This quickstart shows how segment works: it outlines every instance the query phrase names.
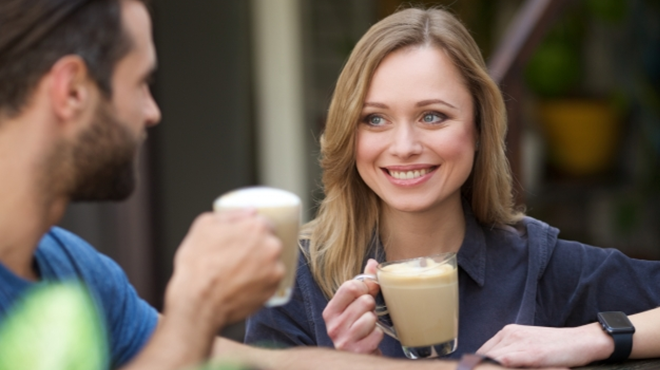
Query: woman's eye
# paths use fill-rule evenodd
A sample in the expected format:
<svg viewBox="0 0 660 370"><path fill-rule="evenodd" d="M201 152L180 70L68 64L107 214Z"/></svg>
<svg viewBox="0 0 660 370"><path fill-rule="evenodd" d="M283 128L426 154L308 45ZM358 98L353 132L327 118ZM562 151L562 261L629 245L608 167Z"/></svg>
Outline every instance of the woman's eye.
<svg viewBox="0 0 660 370"><path fill-rule="evenodd" d="M381 125L385 122L384 121L383 117L372 115L370 116L368 116L366 120L369 125L373 125L376 126Z"/></svg>
<svg viewBox="0 0 660 370"><path fill-rule="evenodd" d="M423 115L422 120L423 122L428 123L433 123L440 122L444 120L444 116L441 115L437 113L427 113Z"/></svg>

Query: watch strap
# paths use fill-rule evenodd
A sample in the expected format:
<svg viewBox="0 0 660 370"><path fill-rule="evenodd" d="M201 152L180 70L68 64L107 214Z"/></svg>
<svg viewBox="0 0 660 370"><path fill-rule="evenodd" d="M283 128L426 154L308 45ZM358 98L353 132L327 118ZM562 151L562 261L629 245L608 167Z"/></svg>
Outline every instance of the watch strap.
<svg viewBox="0 0 660 370"><path fill-rule="evenodd" d="M633 333L609 333L614 341L614 350L610 357L605 361L610 362L618 362L627 360L629 357L632 349L633 337Z"/></svg>

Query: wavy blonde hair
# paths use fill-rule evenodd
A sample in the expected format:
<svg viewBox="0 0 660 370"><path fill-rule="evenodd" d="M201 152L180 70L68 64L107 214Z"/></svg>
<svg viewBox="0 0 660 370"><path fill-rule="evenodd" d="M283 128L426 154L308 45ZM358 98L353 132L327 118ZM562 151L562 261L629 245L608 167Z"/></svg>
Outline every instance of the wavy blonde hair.
<svg viewBox="0 0 660 370"><path fill-rule="evenodd" d="M342 283L360 273L372 236L377 232L380 207L377 195L363 182L356 169L356 131L363 105L374 71L387 55L402 48L417 46L432 46L443 50L460 72L474 100L474 118L478 133L479 148L476 154L472 172L462 189L463 196L468 200L478 221L484 224L512 224L522 219L522 214L514 209L510 169L505 153L506 113L504 102L499 88L489 76L480 50L464 26L449 12L438 8L426 9L410 8L394 13L371 27L356 45L338 79L329 110L326 127L320 141L321 153L322 180L326 197L320 205L317 217L303 227L303 238L309 239L309 249L305 251L314 278L327 297L332 297Z"/></svg>

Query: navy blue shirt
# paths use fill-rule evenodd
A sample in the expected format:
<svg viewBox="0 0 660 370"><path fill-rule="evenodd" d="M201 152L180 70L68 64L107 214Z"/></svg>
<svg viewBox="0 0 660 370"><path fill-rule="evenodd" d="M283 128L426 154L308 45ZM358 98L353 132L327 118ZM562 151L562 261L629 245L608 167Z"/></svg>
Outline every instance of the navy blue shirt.
<svg viewBox="0 0 660 370"><path fill-rule="evenodd" d="M35 253L35 264L43 281L59 281L74 280L84 282L94 297L105 319L105 326L109 334L110 352L110 366L114 368L124 365L138 353L150 338L157 325L158 317L157 311L140 298L128 281L126 276L119 266L109 258L99 253L83 240L68 231L54 227L41 240ZM0 323L13 306L26 292L37 284L17 276L0 263Z"/></svg>
<svg viewBox="0 0 660 370"><path fill-rule="evenodd" d="M466 235L457 256L459 271L459 330L457 351L446 358L458 358L464 353L473 353L507 324L515 324L558 327L572 327L594 322L598 311L621 311L631 314L657 307L660 302L660 262L631 259L615 249L603 249L557 238L560 231L528 216L515 226L486 226L479 224L469 208L465 211L466 223ZM292 301L285 306L263 309L248 319L245 341L252 344L276 346L334 346L327 333L322 313L328 302L313 278L305 257L300 256ZM378 348L388 357L405 357L398 341L386 335ZM385 260L381 247L377 241L369 254L381 262Z"/></svg>

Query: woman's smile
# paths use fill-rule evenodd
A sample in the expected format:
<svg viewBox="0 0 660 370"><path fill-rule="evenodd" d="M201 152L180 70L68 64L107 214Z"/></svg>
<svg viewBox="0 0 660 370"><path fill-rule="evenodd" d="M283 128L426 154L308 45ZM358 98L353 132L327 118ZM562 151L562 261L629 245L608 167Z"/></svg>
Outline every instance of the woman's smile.
<svg viewBox="0 0 660 370"><path fill-rule="evenodd" d="M415 166L407 169L403 168L386 167L382 168L383 171L388 178L394 185L405 186L413 186L425 182L430 178L431 178L439 166L425 166L421 167Z"/></svg>

